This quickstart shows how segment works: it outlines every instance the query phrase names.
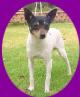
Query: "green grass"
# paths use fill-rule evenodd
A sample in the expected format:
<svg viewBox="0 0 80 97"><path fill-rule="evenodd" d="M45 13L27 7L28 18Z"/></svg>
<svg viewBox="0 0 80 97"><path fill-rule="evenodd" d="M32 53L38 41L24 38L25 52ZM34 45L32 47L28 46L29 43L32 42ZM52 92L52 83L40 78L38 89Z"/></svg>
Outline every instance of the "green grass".
<svg viewBox="0 0 80 97"><path fill-rule="evenodd" d="M35 90L32 92L25 90L28 87L29 83L29 77L27 61L26 52L26 47L25 47L27 35L28 35L28 27L23 24L16 24L12 25L8 25L8 26L5 32L3 43L3 52L4 64L8 74L13 83L22 91L30 95L37 97L44 97L52 95L60 91L61 90L68 84L72 77L68 76L67 73L66 64L64 60L60 57L56 50L55 49L52 53L53 64L52 71L51 83L50 90L51 88L51 93L47 94L44 93L44 89L45 73L45 64L43 64L43 60L41 59L36 59L35 62L34 69L35 86ZM65 45L65 46L68 56L69 60L71 64L72 71L73 75L75 71L77 66L78 56L78 41L76 31L74 27L71 23L55 23L51 25L51 27L55 27L61 30L64 39Z"/></svg>

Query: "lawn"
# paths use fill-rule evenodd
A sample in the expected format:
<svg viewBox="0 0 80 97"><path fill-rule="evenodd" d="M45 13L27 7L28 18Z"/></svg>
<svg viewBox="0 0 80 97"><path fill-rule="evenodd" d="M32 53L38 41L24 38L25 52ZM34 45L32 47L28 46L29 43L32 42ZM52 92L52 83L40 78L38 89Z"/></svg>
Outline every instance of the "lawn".
<svg viewBox="0 0 80 97"><path fill-rule="evenodd" d="M61 90L68 84L72 77L70 76L68 76L67 69L65 61L63 60L57 52L55 49L52 53L52 59L54 59L52 70L51 85L50 84L51 93L47 94L44 93L44 89L45 73L45 66L42 59L36 59L35 61L34 70L35 86L35 90L31 92L26 90L29 84L29 77L27 61L26 50L26 46L25 48L26 41L28 34L28 29L27 25L21 24L9 24L5 32L3 43L3 51L4 65L9 76L12 81L16 86L17 87L22 91L30 95L37 97L44 97L52 95L60 91ZM65 46L68 56L71 65L73 76L77 66L78 56L79 51L78 50L78 41L76 31L72 23L55 23L50 26L52 27L59 28L57 29L61 30L64 40L65 44Z"/></svg>

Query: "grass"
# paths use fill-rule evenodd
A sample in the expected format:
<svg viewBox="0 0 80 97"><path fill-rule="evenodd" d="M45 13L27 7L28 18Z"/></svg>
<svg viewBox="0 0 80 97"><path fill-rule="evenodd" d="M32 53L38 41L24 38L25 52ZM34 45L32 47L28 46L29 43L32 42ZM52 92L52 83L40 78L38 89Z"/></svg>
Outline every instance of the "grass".
<svg viewBox="0 0 80 97"><path fill-rule="evenodd" d="M71 77L67 75L66 64L64 60L60 57L56 50L55 49L52 53L53 64L52 71L51 83L50 90L51 88L51 93L47 94L44 93L44 89L45 73L45 66L42 59L36 59L35 62L34 69L35 86L35 90L32 92L25 90L28 87L29 83L29 77L27 61L26 52L25 43L26 45L26 39L28 35L28 27L23 24L15 24L11 25L8 25L8 26L5 32L3 43L3 52L4 64L7 72L9 76L12 81L16 86L17 87L23 92L36 97L44 97L52 95L60 91L61 90L68 84L72 77ZM55 27L61 30L64 39L65 45L65 46L68 56L69 60L71 64L72 71L73 75L75 71L77 66L78 56L78 41L76 31L72 23L55 23L51 25L51 27Z"/></svg>

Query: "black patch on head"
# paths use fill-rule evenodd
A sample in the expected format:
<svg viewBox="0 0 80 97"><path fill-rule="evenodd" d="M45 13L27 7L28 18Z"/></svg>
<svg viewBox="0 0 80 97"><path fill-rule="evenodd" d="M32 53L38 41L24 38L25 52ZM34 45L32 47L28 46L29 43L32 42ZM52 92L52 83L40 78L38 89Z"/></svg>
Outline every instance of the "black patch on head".
<svg viewBox="0 0 80 97"><path fill-rule="evenodd" d="M34 30L38 30L42 28L46 30L49 30L50 23L49 19L45 16L35 16L35 18L32 22L31 20L31 31Z"/></svg>
<svg viewBox="0 0 80 97"><path fill-rule="evenodd" d="M38 30L42 28L48 31L49 29L50 24L53 19L54 19L56 15L57 9L54 9L51 11L45 16L34 16L33 14L29 9L25 8L24 9L24 13L25 19L27 22L29 26L30 32L32 32L36 30Z"/></svg>

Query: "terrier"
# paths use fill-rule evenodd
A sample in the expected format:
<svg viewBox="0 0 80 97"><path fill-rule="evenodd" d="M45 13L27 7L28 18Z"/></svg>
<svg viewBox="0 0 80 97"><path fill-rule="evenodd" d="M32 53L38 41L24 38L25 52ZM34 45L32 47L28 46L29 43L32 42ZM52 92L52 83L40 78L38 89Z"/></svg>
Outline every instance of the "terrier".
<svg viewBox="0 0 80 97"><path fill-rule="evenodd" d="M34 16L34 15L29 9L25 8L24 7L24 12L25 20L27 21L29 28L29 34L27 40L26 46L28 59L29 77L30 75L30 84L28 89L31 91L34 90L34 83L33 70L34 58L37 57L43 58L44 61L46 65L46 72L45 87L45 92L48 92L46 93L50 92L50 80L51 76L52 62L51 54L53 49L56 48L60 54L65 60L66 62L69 75L71 75L71 69L69 61L67 55L66 50L65 52L63 37L62 39L61 33L58 29L52 28L50 28L50 25L54 19L56 15L57 9L54 9L49 12L46 16Z"/></svg>

